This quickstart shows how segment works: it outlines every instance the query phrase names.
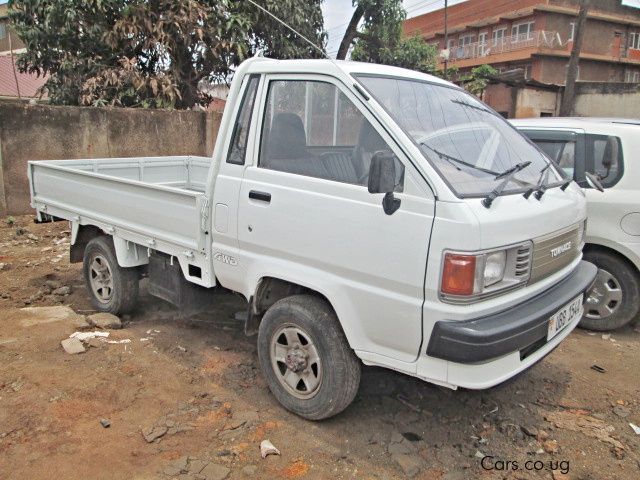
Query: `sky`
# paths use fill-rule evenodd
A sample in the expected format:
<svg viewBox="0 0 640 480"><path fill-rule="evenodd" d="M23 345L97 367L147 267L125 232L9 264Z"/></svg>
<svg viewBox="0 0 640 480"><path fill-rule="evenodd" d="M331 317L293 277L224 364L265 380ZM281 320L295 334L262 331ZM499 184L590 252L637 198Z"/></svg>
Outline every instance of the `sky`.
<svg viewBox="0 0 640 480"><path fill-rule="evenodd" d="M328 37L327 51L331 57L335 57L342 37L353 12L352 0L324 0L322 6L325 28L328 32ZM444 7L444 0L403 0L403 4L409 18L415 16L437 9ZM453 5L467 0L449 0L449 5Z"/></svg>

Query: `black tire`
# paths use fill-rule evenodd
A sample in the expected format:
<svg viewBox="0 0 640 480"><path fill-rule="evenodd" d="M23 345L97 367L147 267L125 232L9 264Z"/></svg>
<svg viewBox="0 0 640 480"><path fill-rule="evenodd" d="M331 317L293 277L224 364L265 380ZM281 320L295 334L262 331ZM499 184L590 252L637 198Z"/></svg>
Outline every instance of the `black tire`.
<svg viewBox="0 0 640 480"><path fill-rule="evenodd" d="M105 236L100 236L89 241L84 251L83 270L86 284L94 308L99 311L119 315L129 312L136 306L139 289L139 269L119 267L111 237ZM91 267L93 263L97 258L108 267L112 282L112 288L110 288L110 295L105 294L103 298L99 297L92 285L92 277L96 278Z"/></svg>
<svg viewBox="0 0 640 480"><path fill-rule="evenodd" d="M584 259L598 266L598 274L592 291L586 293L586 298L591 297L595 300L600 300L596 305L585 301L585 315L578 326L585 329L600 331L607 331L616 329L624 326L631 322L637 314L640 308L640 291L637 272L626 260L612 253L599 251L593 251L584 253ZM613 312L606 316L598 313L598 308L607 298L602 296L608 286L621 291L622 299L610 302ZM612 277L608 282L604 281L608 278L607 272Z"/></svg>
<svg viewBox="0 0 640 480"><path fill-rule="evenodd" d="M322 299L311 295L296 295L278 301L268 309L259 326L258 341L258 355L263 374L271 391L278 401L288 410L309 420L322 420L338 414L350 405L358 390L361 373L361 363L348 344L337 317L330 305ZM321 374L319 384L312 395L307 398L299 398L286 387L280 379L284 377L282 366L287 374L288 367L283 363L272 364L272 342L279 342L274 336L284 329L300 330L309 337L309 343L317 352ZM308 365L304 372L312 369L313 365ZM285 332L277 336L282 339ZM303 342L301 348L309 346Z"/></svg>

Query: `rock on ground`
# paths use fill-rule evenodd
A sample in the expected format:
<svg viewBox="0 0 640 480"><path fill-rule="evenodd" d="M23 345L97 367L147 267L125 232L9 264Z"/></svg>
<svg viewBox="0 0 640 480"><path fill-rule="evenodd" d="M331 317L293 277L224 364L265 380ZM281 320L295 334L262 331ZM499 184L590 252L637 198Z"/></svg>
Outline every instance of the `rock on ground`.
<svg viewBox="0 0 640 480"><path fill-rule="evenodd" d="M89 326L86 322L84 316L76 313L70 308L66 306L48 306L46 307L29 307L20 309L20 322L22 327L29 327L37 325L63 321L68 322L76 328L85 328Z"/></svg>
<svg viewBox="0 0 640 480"><path fill-rule="evenodd" d="M84 353L86 350L82 342L76 338L69 338L62 341L61 342L62 347L67 353L71 354L75 354Z"/></svg>
<svg viewBox="0 0 640 480"><path fill-rule="evenodd" d="M142 434L146 441L150 443L160 438L166 434L169 429L165 426L154 426L149 428L142 430Z"/></svg>
<svg viewBox="0 0 640 480"><path fill-rule="evenodd" d="M222 480L226 479L230 472L230 469L227 467L213 463L209 463L204 469L200 471L199 475L203 476L208 480Z"/></svg>
<svg viewBox="0 0 640 480"><path fill-rule="evenodd" d="M97 313L87 317L87 321L93 326L105 329L117 329L122 328L122 324L120 319L116 316L108 313Z"/></svg>
<svg viewBox="0 0 640 480"><path fill-rule="evenodd" d="M71 287L67 286L63 286L53 290L51 294L61 296L69 295L71 292Z"/></svg>
<svg viewBox="0 0 640 480"><path fill-rule="evenodd" d="M421 465L418 459L411 455L401 454L393 454L392 457L400 467L404 473L408 477L412 477L419 473Z"/></svg>

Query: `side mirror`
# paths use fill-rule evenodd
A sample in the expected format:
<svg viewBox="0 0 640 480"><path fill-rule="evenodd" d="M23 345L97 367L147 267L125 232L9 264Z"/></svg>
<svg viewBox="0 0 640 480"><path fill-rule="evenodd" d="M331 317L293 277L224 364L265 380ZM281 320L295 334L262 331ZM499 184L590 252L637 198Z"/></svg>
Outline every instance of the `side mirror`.
<svg viewBox="0 0 640 480"><path fill-rule="evenodd" d="M602 164L606 171L606 175L600 179L608 178L609 174L612 167L617 161L619 154L619 147L617 138L612 136L608 136L607 140L603 154Z"/></svg>
<svg viewBox="0 0 640 480"><path fill-rule="evenodd" d="M389 193L394 191L396 174L395 169L395 157L391 152L379 151L372 156L370 167L368 181L368 189L369 193Z"/></svg>
<svg viewBox="0 0 640 480"><path fill-rule="evenodd" d="M598 177L595 175L589 172L585 172L586 178L586 180L590 187L595 189L601 192L604 192L604 188L601 183Z"/></svg>
<svg viewBox="0 0 640 480"><path fill-rule="evenodd" d="M369 171L368 190L371 194L381 193L385 193L382 204L384 211L387 215L392 215L400 206L402 200L395 198L394 194L396 178L396 166L395 157L391 152L383 151L378 151L372 157Z"/></svg>

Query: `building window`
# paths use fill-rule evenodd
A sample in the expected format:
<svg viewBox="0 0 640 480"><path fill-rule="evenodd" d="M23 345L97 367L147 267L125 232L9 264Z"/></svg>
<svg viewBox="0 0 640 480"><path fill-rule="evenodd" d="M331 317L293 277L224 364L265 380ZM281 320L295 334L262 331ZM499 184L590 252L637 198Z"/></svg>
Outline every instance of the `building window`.
<svg viewBox="0 0 640 480"><path fill-rule="evenodd" d="M501 27L503 28L498 28L493 30L492 39L493 37L493 45L496 46L502 43L503 43L506 33L506 27Z"/></svg>
<svg viewBox="0 0 640 480"><path fill-rule="evenodd" d="M512 41L520 41L532 39L533 37L534 21L530 22L522 23L513 25L511 32L512 37L516 37Z"/></svg>
<svg viewBox="0 0 640 480"><path fill-rule="evenodd" d="M6 37L7 33L6 28L6 24L4 23L0 23L0 39L4 39Z"/></svg>
<svg viewBox="0 0 640 480"><path fill-rule="evenodd" d="M474 42L475 36L476 35L464 35L459 37L458 44L459 47L464 47L469 45Z"/></svg>
<svg viewBox="0 0 640 480"><path fill-rule="evenodd" d="M631 32L629 35L629 48L631 49L640 50L640 32L636 31L637 32Z"/></svg>
<svg viewBox="0 0 640 480"><path fill-rule="evenodd" d="M575 22L570 22L569 25L570 28L569 33L568 41L571 42L573 42L575 37L575 26L576 26Z"/></svg>
<svg viewBox="0 0 640 480"><path fill-rule="evenodd" d="M640 83L640 70L636 70L628 69L625 72L625 82L628 83Z"/></svg>
<svg viewBox="0 0 640 480"><path fill-rule="evenodd" d="M478 39L478 52L480 56L484 56L486 51L488 33L487 32L483 32L479 34Z"/></svg>
<svg viewBox="0 0 640 480"><path fill-rule="evenodd" d="M453 39L448 39L447 44L447 48L448 50L452 50L455 46L455 40Z"/></svg>

